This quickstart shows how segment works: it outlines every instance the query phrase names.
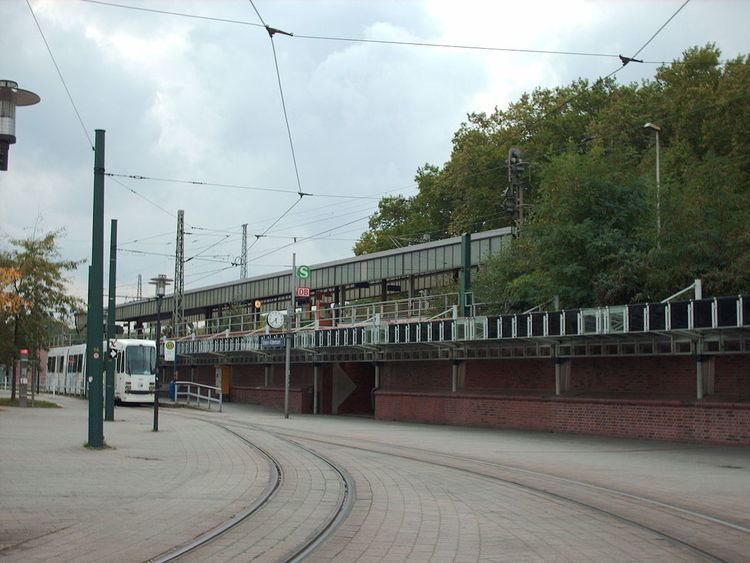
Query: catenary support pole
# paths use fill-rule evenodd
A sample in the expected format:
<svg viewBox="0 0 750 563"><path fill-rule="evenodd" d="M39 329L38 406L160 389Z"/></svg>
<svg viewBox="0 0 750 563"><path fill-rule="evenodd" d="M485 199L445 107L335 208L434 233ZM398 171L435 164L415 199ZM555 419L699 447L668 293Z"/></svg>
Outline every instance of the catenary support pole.
<svg viewBox="0 0 750 563"><path fill-rule="evenodd" d="M103 433L102 399L103 395L102 383L103 327L103 276L104 182L105 131L97 129L95 135L94 179L93 202L92 249L91 266L89 270L89 298L87 316L87 340L86 377L88 384L88 399L89 403L88 422L88 446L94 448L102 448L104 440Z"/></svg>
<svg viewBox="0 0 750 563"><path fill-rule="evenodd" d="M289 401L290 373L293 318L295 314L295 299L297 282L296 261L296 253L292 254L292 267L290 285L290 299L288 308L287 321L286 349L285 366L284 408L284 417L289 419Z"/></svg>
<svg viewBox="0 0 750 563"><path fill-rule="evenodd" d="M115 319L116 311L116 303L115 299L116 289L116 270L117 248L117 220L112 218L111 223L108 300L107 331L107 354L106 373L105 396L105 421L114 421L114 402L115 380L115 370L116 362L113 356L112 342L116 339Z"/></svg>
<svg viewBox="0 0 750 563"><path fill-rule="evenodd" d="M471 285L471 235L468 233L463 233L461 240L461 264L459 280L459 304L458 308L460 317L469 317L471 314L470 297Z"/></svg>
<svg viewBox="0 0 750 563"><path fill-rule="evenodd" d="M153 431L158 433L159 413L159 399L160 377L160 353L161 347L160 343L161 335L161 306L162 296L157 295L157 309L156 332L156 347L155 370L154 393L153 426Z"/></svg>

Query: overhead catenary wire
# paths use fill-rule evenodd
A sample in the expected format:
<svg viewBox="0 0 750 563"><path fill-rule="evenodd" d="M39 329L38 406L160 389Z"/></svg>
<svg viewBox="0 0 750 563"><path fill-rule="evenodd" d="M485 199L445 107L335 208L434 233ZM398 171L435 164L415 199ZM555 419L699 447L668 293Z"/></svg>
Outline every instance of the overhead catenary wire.
<svg viewBox="0 0 750 563"><path fill-rule="evenodd" d="M532 125L532 127L563 108L592 88L596 85L605 81L621 71L631 62L643 63L643 61L635 59L653 40L676 16L691 0L684 0L683 4L667 19L645 43L630 57L625 57L619 56L621 62L620 66L604 76L599 78L554 108L537 119Z"/></svg>
<svg viewBox="0 0 750 563"><path fill-rule="evenodd" d="M380 199L374 196L358 196L338 194L301 192L297 190L244 185L222 183L218 182L155 177L135 174L126 174L107 172L104 175L115 178L122 178L145 181L150 181L191 185L200 186L268 192L301 195L323 198L352 199Z"/></svg>
<svg viewBox="0 0 750 563"><path fill-rule="evenodd" d="M50 57L57 72L59 78L64 88L80 124L88 141L90 148L94 151L94 145L87 128L83 120L62 73L44 33L34 11L29 0L26 0L26 3L32 16Z"/></svg>
<svg viewBox="0 0 750 563"><path fill-rule="evenodd" d="M274 35L278 33L291 36L292 34L272 28L266 24L252 0L248 0L250 4L268 33L273 55L274 64L277 80L280 98L290 147L297 184L298 191L302 196L302 189L299 171L292 134L287 111L286 104L275 46Z"/></svg>
<svg viewBox="0 0 750 563"><path fill-rule="evenodd" d="M298 39L386 45L482 51L489 52L505 52L550 55L572 56L602 58L619 58L620 54L610 53L543 49L506 47L418 41L404 41L310 34L295 33L288 36ZM266 24L260 24L251 21L207 16L167 10L160 10L97 0L79 0L83 2L110 7L188 18L238 25L267 28ZM666 64L666 61L648 60L643 64ZM259 18L263 21L258 11L255 10Z"/></svg>
<svg viewBox="0 0 750 563"><path fill-rule="evenodd" d="M177 215L169 211L165 208L125 184L116 178L111 179L119 185L133 194L139 197L158 209L165 213L171 217L176 219Z"/></svg>
<svg viewBox="0 0 750 563"><path fill-rule="evenodd" d="M637 55L648 43L647 41L646 45L639 50L634 56L638 56ZM609 75L613 74L618 71L621 70L622 67L621 67L617 69L612 73ZM658 30L657 33L655 33L649 41L649 42L658 34ZM661 30L669 21L669 20L660 28ZM682 9L687 2L686 1L684 5L679 8ZM99 2L95 2L98 3L105 4L107 3ZM675 12L672 17L673 17L677 14ZM261 26L260 26L256 24L257 27L263 27ZM338 38L334 40L337 40L341 38ZM218 241L220 243L224 241ZM273 42L272 40L272 44L273 46ZM141 194L137 194L135 195L139 195ZM292 191L290 190L289 190L290 192ZM258 15L260 15L259 13ZM206 19L208 19L207 17ZM614 56L613 54L612 56ZM297 201L296 203L298 203ZM671 18L670 19L671 21ZM266 27L267 29L267 26ZM275 223L274 224L275 226Z"/></svg>

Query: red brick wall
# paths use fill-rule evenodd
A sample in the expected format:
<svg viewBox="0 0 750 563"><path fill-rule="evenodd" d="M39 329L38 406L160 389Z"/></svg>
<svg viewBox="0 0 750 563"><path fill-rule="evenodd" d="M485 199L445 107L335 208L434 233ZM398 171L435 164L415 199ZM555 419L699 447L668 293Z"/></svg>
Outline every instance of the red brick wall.
<svg viewBox="0 0 750 563"><path fill-rule="evenodd" d="M384 389L417 389L432 390L451 389L452 383L452 366L450 361L422 361L418 362L390 362L382 364L380 375L380 387Z"/></svg>
<svg viewBox="0 0 750 563"><path fill-rule="evenodd" d="M490 390L523 390L530 389L555 391L554 365L551 359L508 359L506 360L489 360L467 361L465 365L466 374L465 379L465 390L471 390L485 389Z"/></svg>
<svg viewBox="0 0 750 563"><path fill-rule="evenodd" d="M251 387L264 386L265 382L265 365L235 365L231 367L230 395L234 387Z"/></svg>
<svg viewBox="0 0 750 563"><path fill-rule="evenodd" d="M578 358L571 359L571 391L617 392L665 394L694 394L696 387L696 366L694 358L690 356L643 357L625 358L620 357Z"/></svg>
<svg viewBox="0 0 750 563"><path fill-rule="evenodd" d="M616 436L620 437L725 444L750 445L750 404L681 403L677 401L635 401L602 399L493 397L476 394L429 394L400 391L381 391L376 394L376 408L375 415L377 419L465 425Z"/></svg>
<svg viewBox="0 0 750 563"><path fill-rule="evenodd" d="M283 410L284 406L284 388L272 387L235 387L232 391L232 401L239 403L254 404L261 405ZM289 410L293 413L312 413L312 390L308 388L290 388L289 395Z"/></svg>
<svg viewBox="0 0 750 563"><path fill-rule="evenodd" d="M715 393L733 395L742 400L750 400L750 356L744 355L733 355L716 357L714 366L715 376Z"/></svg>
<svg viewBox="0 0 750 563"><path fill-rule="evenodd" d="M678 398L693 397L696 389L696 364L693 356L660 356L656 357L603 357L573 358L570 362L570 392L580 394L612 394L625 393L647 398ZM465 390L510 391L539 390L553 392L555 388L554 365L551 359L509 358L500 360L474 360L465 362ZM451 390L452 370L451 361L386 362L381 370L381 390L420 390L426 392ZM750 358L745 355L716 357L715 362L715 393L729 396L730 400L742 400L750 398Z"/></svg>

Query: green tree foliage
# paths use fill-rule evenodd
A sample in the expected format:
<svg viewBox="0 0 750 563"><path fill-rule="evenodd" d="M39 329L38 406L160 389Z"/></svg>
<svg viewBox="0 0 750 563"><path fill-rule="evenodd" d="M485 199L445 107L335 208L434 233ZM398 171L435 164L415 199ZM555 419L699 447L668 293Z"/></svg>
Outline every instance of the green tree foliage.
<svg viewBox="0 0 750 563"><path fill-rule="evenodd" d="M516 310L546 302L557 294L568 307L661 299L701 277L709 295L747 292L750 282L750 57L744 56L720 63L720 51L712 44L686 50L681 59L657 69L654 79L638 84L619 85L613 78L590 83L581 79L561 88L537 89L491 114L471 114L454 135L451 159L441 167L426 165L417 171L418 195L384 200L354 250L359 254L420 242L426 232L432 239L512 225L512 217L505 208L503 194L508 184L507 159L510 147L520 147L525 163L526 199L531 205L520 236L486 264L474 280L478 300L495 302L499 310ZM649 121L661 125L661 235L656 234L655 134L642 126Z"/></svg>
<svg viewBox="0 0 750 563"><path fill-rule="evenodd" d="M57 243L60 232L51 232L42 237L10 241L14 248L5 252L0 252L0 267L14 270L16 275L7 291L18 297L22 304L19 308L0 311L0 362L10 366L18 356L18 349L25 348L34 351L44 348L51 327L56 323L67 320L82 304L80 300L67 294L65 274L79 266L79 262L60 259ZM12 386L12 396L15 396L15 385Z"/></svg>

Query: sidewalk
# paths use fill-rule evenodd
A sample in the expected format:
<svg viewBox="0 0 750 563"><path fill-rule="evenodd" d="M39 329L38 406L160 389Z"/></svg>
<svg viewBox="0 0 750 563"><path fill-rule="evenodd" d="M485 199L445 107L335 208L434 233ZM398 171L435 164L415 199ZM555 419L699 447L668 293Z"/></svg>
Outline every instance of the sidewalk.
<svg viewBox="0 0 750 563"><path fill-rule="evenodd" d="M115 422L104 422L105 441L112 449L93 451L82 447L87 440L87 401L61 396L40 395L40 399L56 402L64 407L59 409L0 408L0 559L11 561L144 561L219 524L249 504L266 485L269 473L266 463L256 452L219 428L184 417L177 419L166 412L160 418L160 432L152 432L152 409L148 407L117 407Z"/></svg>

